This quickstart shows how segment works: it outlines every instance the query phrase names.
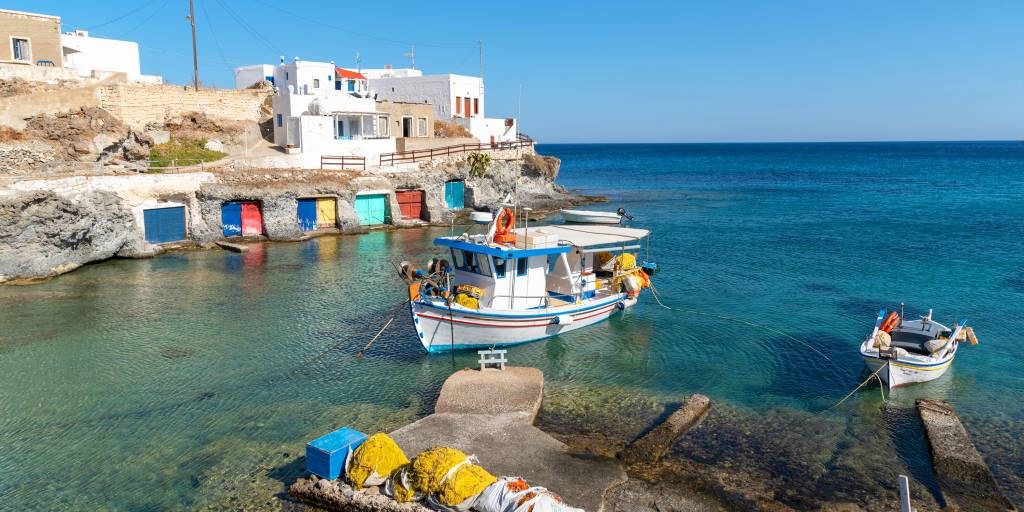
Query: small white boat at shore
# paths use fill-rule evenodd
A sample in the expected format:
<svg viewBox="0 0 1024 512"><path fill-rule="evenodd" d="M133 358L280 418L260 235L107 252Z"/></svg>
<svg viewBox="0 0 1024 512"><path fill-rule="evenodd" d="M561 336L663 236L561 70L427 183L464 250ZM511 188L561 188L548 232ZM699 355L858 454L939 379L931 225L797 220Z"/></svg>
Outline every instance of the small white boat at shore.
<svg viewBox="0 0 1024 512"><path fill-rule="evenodd" d="M547 225L514 229L512 208L503 208L484 233L436 238L434 244L448 251L451 262L435 259L423 270L403 261L401 273L408 283L410 312L419 341L427 352L434 352L513 345L543 339L592 325L636 304L641 290L649 285L650 279L636 258L642 239L650 235L648 230L606 225ZM487 222L492 215L480 212L473 217L477 223Z"/></svg>
<svg viewBox="0 0 1024 512"><path fill-rule="evenodd" d="M621 209L617 212L564 209L560 211L566 223L595 224L619 224L624 214Z"/></svg>
<svg viewBox="0 0 1024 512"><path fill-rule="evenodd" d="M877 375L889 389L913 383L930 381L941 377L953 362L961 342L966 341L976 345L977 340L971 328L966 325L966 320L956 323L950 328L933 320L931 310L919 320L904 320L895 310L886 317L884 309L879 312L873 331L860 345L860 352L868 369Z"/></svg>

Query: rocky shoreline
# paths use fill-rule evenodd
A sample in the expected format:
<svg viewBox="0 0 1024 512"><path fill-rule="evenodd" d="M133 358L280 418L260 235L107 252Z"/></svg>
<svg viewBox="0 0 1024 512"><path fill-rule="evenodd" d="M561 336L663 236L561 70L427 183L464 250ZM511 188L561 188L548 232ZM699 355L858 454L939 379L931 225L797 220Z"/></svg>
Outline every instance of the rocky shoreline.
<svg viewBox="0 0 1024 512"><path fill-rule="evenodd" d="M220 207L227 201L248 200L260 202L263 219L264 241L296 241L319 235L365 233L369 228L360 224L353 206L356 193L371 191L388 195L394 219L388 228L416 227L426 225L450 225L459 212L449 210L444 203L443 191L446 180L464 180L466 208L491 207L516 189L522 205L534 208L537 215L560 208L592 202L600 198L574 195L555 183L561 161L527 152L520 160L498 153L482 175L474 175L466 158L449 157L420 164L371 172L306 170L219 170L215 172L105 176L85 176L19 181L0 191L0 284L31 284L68 272L88 263L119 257L126 258L150 257L181 247L212 247L213 242L223 239ZM187 207L187 238L184 242L157 245L146 242L142 224L142 208L169 202ZM336 197L337 228L303 233L295 217L298 197ZM399 207L394 190L419 189L425 191L424 220L403 220L397 214Z"/></svg>

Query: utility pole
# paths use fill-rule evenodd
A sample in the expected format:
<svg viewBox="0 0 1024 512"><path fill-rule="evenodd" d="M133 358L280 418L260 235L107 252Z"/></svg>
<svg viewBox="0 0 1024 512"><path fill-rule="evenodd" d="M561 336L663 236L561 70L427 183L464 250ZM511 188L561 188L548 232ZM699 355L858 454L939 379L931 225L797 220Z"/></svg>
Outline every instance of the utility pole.
<svg viewBox="0 0 1024 512"><path fill-rule="evenodd" d="M480 83L478 95L480 103L484 103L484 98L483 100L484 92L484 71L483 48L483 43L482 39L478 40L479 54L480 78ZM483 106L486 108L486 105Z"/></svg>
<svg viewBox="0 0 1024 512"><path fill-rule="evenodd" d="M197 92L199 88L198 66L195 21L194 0L189 0L189 16L187 17L191 25L192 41L193 55L194 77L194 88Z"/></svg>

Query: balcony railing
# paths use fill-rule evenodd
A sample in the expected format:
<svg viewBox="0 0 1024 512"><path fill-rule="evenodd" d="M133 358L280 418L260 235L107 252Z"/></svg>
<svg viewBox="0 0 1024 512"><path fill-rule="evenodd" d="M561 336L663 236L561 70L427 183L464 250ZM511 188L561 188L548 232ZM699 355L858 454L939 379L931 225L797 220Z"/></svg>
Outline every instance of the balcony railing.
<svg viewBox="0 0 1024 512"><path fill-rule="evenodd" d="M323 170L329 166L335 168L355 170L366 170L366 159L362 156L333 156L323 155L321 158L321 170Z"/></svg>
<svg viewBox="0 0 1024 512"><path fill-rule="evenodd" d="M436 148L412 150L403 152L385 153L380 155L380 165L390 165L406 163L471 152L516 149L522 147L530 147L535 143L532 139L522 138L515 141L506 142L461 144Z"/></svg>

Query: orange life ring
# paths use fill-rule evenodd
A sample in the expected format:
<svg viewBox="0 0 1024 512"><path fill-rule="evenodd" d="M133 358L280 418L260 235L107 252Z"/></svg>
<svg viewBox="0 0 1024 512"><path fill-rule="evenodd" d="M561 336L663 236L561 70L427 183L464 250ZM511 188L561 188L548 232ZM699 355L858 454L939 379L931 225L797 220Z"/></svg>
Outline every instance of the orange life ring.
<svg viewBox="0 0 1024 512"><path fill-rule="evenodd" d="M511 209L506 207L501 210L495 220L496 230L492 240L499 244L514 244L516 241L516 235L510 232L514 225L514 215Z"/></svg>
<svg viewBox="0 0 1024 512"><path fill-rule="evenodd" d="M888 333L899 324L899 314L893 310L889 315L882 324L880 328L881 331Z"/></svg>

